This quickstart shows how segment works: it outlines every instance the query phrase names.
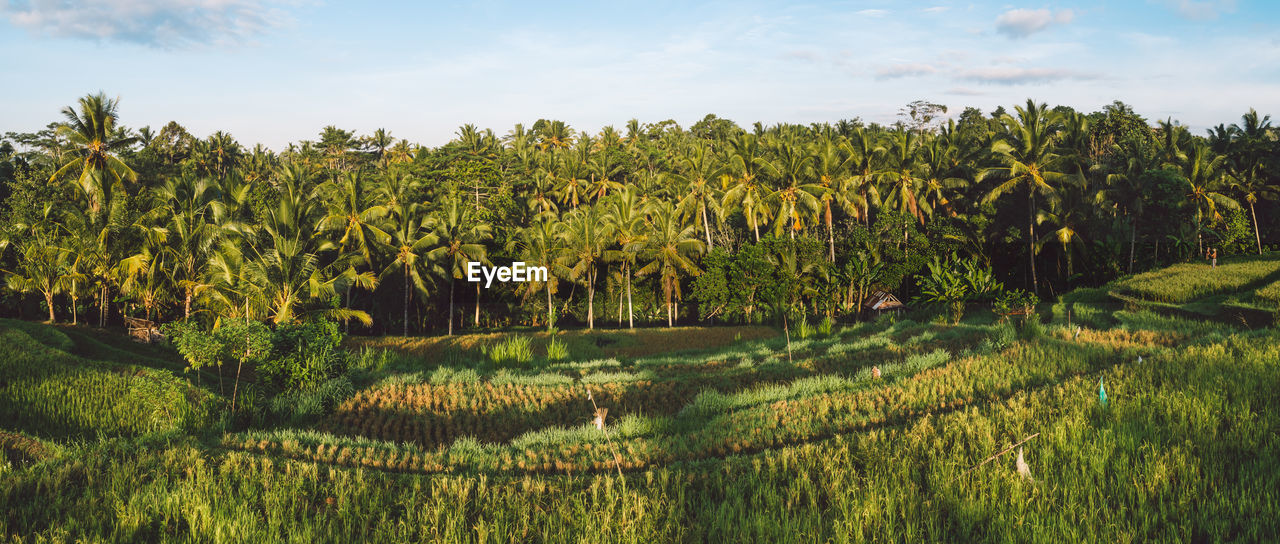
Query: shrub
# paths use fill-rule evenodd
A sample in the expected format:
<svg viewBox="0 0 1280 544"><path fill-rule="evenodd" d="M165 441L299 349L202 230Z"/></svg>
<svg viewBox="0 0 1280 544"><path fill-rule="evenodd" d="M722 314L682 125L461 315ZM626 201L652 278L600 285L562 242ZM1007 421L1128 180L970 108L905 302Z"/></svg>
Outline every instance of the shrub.
<svg viewBox="0 0 1280 544"><path fill-rule="evenodd" d="M526 364L531 362L534 356L530 337L524 336L512 336L485 348L485 352L490 362L500 365L515 364Z"/></svg>
<svg viewBox="0 0 1280 544"><path fill-rule="evenodd" d="M547 344L546 359L549 361L563 361L568 360L570 356L567 344L559 339L553 336Z"/></svg>
<svg viewBox="0 0 1280 544"><path fill-rule="evenodd" d="M829 316L826 316L820 323L817 330L818 334L823 337L827 337L831 335L833 331L834 325L833 319Z"/></svg>
<svg viewBox="0 0 1280 544"><path fill-rule="evenodd" d="M327 380L342 374L345 370L347 359L340 347L343 336L337 323L326 319L304 323L280 325L271 335L272 354L257 366L258 375L271 384L284 390L312 390Z"/></svg>
<svg viewBox="0 0 1280 544"><path fill-rule="evenodd" d="M796 334L798 339L808 339L816 334L816 330L808 321L807 317L802 317L800 321L797 323Z"/></svg>

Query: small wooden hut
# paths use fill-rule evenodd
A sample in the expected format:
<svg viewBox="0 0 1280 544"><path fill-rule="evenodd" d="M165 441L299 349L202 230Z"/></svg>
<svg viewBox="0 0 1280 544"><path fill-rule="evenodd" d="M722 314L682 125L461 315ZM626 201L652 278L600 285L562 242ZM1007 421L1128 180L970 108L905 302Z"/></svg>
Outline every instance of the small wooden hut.
<svg viewBox="0 0 1280 544"><path fill-rule="evenodd" d="M872 293L864 303L864 308L879 313L890 311L895 312L899 312L907 308L897 297L887 291L877 290Z"/></svg>
<svg viewBox="0 0 1280 544"><path fill-rule="evenodd" d="M164 337L156 323L145 319L127 316L123 316L128 328L128 334L133 337L141 341L149 343L154 341L163 339Z"/></svg>

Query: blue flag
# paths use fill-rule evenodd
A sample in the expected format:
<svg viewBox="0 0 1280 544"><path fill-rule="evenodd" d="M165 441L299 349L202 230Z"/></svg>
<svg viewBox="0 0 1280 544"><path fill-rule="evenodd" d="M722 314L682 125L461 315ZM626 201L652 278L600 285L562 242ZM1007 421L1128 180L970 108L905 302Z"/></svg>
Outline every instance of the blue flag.
<svg viewBox="0 0 1280 544"><path fill-rule="evenodd" d="M1102 406L1105 407L1107 406L1107 396L1103 382L1103 378L1100 377L1099 386L1099 401Z"/></svg>

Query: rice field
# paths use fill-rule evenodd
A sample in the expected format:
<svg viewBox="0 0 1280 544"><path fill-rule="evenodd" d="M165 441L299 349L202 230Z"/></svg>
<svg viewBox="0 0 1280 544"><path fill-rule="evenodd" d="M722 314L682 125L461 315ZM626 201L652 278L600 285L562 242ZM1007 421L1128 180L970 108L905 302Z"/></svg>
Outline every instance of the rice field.
<svg viewBox="0 0 1280 544"><path fill-rule="evenodd" d="M153 431L105 405L87 403L80 419L47 406L55 392L23 384L17 389L41 392L28 407L10 402L0 438L0 534L17 540L200 541L693 542L1076 541L1165 542L1270 541L1280 528L1280 331L1109 305L1106 290L1081 290L1052 305L1049 323L972 319L958 325L898 320L839 325L787 344L783 337L726 329L727 340L696 346L673 340L665 349L565 338L568 357L548 355L546 335L517 333L425 347L413 340L373 339L351 349L357 388L317 419L301 424L270 423L193 427L181 418ZM11 365L0 394L14 400L18 367L108 368L113 363L87 360L62 350L75 344L36 325L0 325L0 337L25 364ZM100 427L97 441L9 428L33 413L66 429ZM1271 272L1236 270L1241 291L1198 290L1240 297ZM142 395L133 412L176 402L173 398ZM88 391L126 391L97 376L84 382ZM1171 294L1185 287L1150 288ZM131 367L145 376L156 368Z"/></svg>
<svg viewBox="0 0 1280 544"><path fill-rule="evenodd" d="M1186 263L1174 265L1167 268L1136 275L1118 282L1116 286L1119 292L1147 300L1166 303L1185 303L1209 296L1238 292L1251 286L1262 285L1280 280L1280 260L1277 256L1268 254L1263 256L1244 257L1223 261L1215 268L1206 263Z"/></svg>

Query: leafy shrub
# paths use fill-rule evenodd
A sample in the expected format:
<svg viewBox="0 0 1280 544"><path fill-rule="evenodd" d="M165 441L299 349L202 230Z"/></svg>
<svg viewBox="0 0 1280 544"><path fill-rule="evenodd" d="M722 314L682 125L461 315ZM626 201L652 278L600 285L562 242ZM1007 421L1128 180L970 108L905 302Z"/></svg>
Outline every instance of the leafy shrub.
<svg viewBox="0 0 1280 544"><path fill-rule="evenodd" d="M531 339L526 336L511 336L497 343L484 348L485 353L490 362L498 365L517 364L527 364L532 362L534 356Z"/></svg>
<svg viewBox="0 0 1280 544"><path fill-rule="evenodd" d="M808 321L807 317L804 317L797 323L796 334L799 339L807 339L814 336L816 332L815 328Z"/></svg>
<svg viewBox="0 0 1280 544"><path fill-rule="evenodd" d="M548 361L563 361L568 360L570 356L567 344L554 336L548 342L546 350L546 357Z"/></svg>
<svg viewBox="0 0 1280 544"><path fill-rule="evenodd" d="M834 321L830 316L826 316L820 323L817 330L818 334L823 337L827 337L831 335L834 327Z"/></svg>
<svg viewBox="0 0 1280 544"><path fill-rule="evenodd" d="M1020 289L1005 292L997 297L993 305L993 312L999 315L1005 315L1017 312L1022 312L1033 313L1035 307L1039 302L1039 298L1034 294Z"/></svg>
<svg viewBox="0 0 1280 544"><path fill-rule="evenodd" d="M336 322L324 319L305 323L280 325L271 335L272 352L270 356L257 366L258 374L270 383L284 390L312 390L327 380L342 374L345 370L347 360L340 347L343 337L341 330Z"/></svg>

